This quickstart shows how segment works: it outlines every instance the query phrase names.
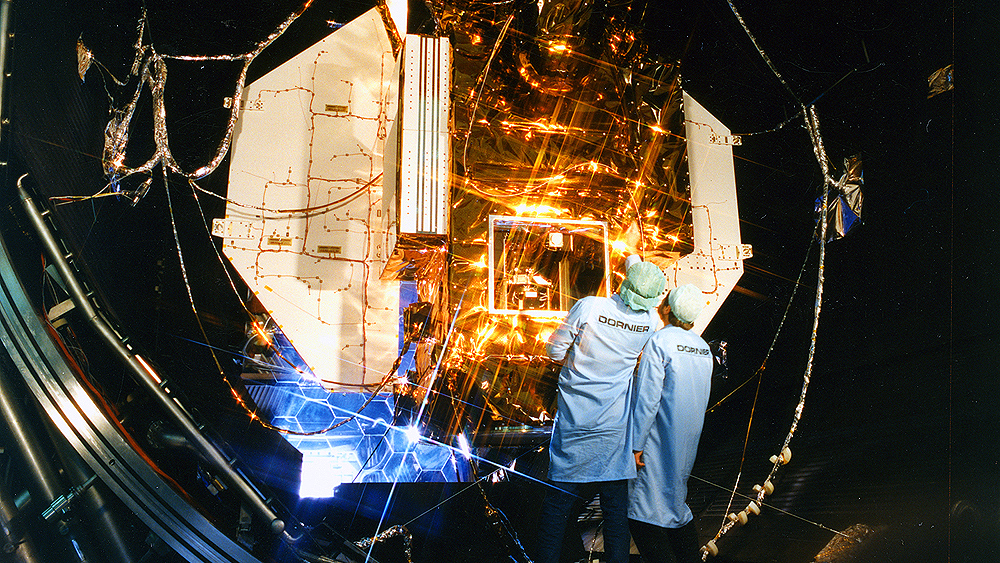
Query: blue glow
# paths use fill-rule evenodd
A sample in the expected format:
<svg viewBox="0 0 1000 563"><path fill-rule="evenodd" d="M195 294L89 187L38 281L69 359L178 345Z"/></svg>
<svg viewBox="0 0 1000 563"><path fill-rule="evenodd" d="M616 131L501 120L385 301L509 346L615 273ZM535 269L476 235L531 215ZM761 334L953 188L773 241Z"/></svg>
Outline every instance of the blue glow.
<svg viewBox="0 0 1000 563"><path fill-rule="evenodd" d="M471 451L469 443L464 433L459 433L457 438L459 449L467 460L471 458Z"/></svg>
<svg viewBox="0 0 1000 563"><path fill-rule="evenodd" d="M332 393L317 385L298 383L248 385L248 389L265 419L275 426L295 432L319 432L311 435L285 434L285 439L302 454L300 498L330 498L340 483L387 482L456 482L468 479L467 463L453 463L462 455L471 455L454 447L424 439L418 426L393 426L394 398L390 393L380 394L358 414L359 410L370 395L366 393ZM321 431L353 416L348 423L326 432Z"/></svg>
<svg viewBox="0 0 1000 563"><path fill-rule="evenodd" d="M337 486L344 482L351 482L357 474L361 464L355 449L348 447L334 447L324 449L303 451L299 494L300 498L328 498L333 497Z"/></svg>
<svg viewBox="0 0 1000 563"><path fill-rule="evenodd" d="M411 425L404 430L404 432L412 444L417 444L420 440L421 436L419 428L415 425Z"/></svg>

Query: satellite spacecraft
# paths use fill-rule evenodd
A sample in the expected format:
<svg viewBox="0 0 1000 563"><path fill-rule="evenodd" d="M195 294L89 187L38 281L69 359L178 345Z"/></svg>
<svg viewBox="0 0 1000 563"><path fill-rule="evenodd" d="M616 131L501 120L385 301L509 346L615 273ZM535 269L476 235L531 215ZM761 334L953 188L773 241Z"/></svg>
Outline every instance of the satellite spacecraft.
<svg viewBox="0 0 1000 563"><path fill-rule="evenodd" d="M72 131L101 150L81 150L81 173L65 174L74 163L53 164L29 145L16 145L0 257L3 416L23 449L14 462L21 490L0 490L7 552L25 561L139 560L137 554L195 561L359 561L412 556L408 530L385 517L395 499L473 485L506 472L539 482L545 471L514 464L522 454L543 451L553 419L556 369L544 356L544 340L578 298L616 292L625 258L635 253L665 270L669 288L695 282L710 304L694 329L701 332L738 282L752 247L741 240L732 149L741 139L683 90L677 63L649 57L628 6L542 1L537 3L429 2L431 28L408 34L405 6L380 3L341 22L323 17L323 4L292 7L242 50L183 52L184 42L163 41L155 9L139 15L133 34L108 35L100 46L76 37L76 73L59 75L76 101ZM218 115L205 149L184 144L185 113ZM283 43L311 18L317 38L306 46ZM25 504L45 508L42 526L19 519ZM375 530L330 524L350 519L343 502ZM214 64L228 80L206 81L201 73ZM491 526L508 527L502 514L486 511ZM393 552L373 551L395 540L406 544ZM10 29L10 3L3 3L2 26ZM253 66L277 49L264 71ZM520 550L509 529L507 550Z"/></svg>

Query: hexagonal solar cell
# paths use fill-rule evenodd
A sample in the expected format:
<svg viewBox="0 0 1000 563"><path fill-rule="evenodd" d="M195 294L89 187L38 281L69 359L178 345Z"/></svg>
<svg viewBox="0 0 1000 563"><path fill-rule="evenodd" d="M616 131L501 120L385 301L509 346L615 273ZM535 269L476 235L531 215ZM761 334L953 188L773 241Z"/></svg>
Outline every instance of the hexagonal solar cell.
<svg viewBox="0 0 1000 563"><path fill-rule="evenodd" d="M394 409L393 395L386 393L372 397L365 393L332 393L317 385L250 386L250 394L276 427L293 431L285 436L289 443L303 454L301 494L305 496L323 496L331 494L334 487L342 482L375 482L458 481L462 473L457 467L453 448L421 439L415 428L391 425ZM345 424L316 435L298 435L294 433L321 431L345 420Z"/></svg>
<svg viewBox="0 0 1000 563"><path fill-rule="evenodd" d="M417 445L416 452L419 465L423 471L442 471L453 458L453 452L450 448L434 445L430 445L421 443Z"/></svg>
<svg viewBox="0 0 1000 563"><path fill-rule="evenodd" d="M401 452L394 452L389 458L386 465L382 471L388 481L411 482L415 482L420 472L420 467L417 461L415 453L411 451L403 451Z"/></svg>
<svg viewBox="0 0 1000 563"><path fill-rule="evenodd" d="M324 429L332 426L335 416L329 405L325 401L313 400L306 400L295 414L294 417L299 423L304 431L311 432Z"/></svg>

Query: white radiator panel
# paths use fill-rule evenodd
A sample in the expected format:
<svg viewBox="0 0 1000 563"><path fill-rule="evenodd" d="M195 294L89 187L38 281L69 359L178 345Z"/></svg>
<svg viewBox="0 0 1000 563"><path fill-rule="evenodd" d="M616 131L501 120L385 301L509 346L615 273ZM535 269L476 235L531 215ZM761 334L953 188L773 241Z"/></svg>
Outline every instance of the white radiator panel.
<svg viewBox="0 0 1000 563"><path fill-rule="evenodd" d="M391 45L382 19L374 8L246 87L231 155L229 199L244 205L227 204L227 217L215 225L227 256L314 373L330 387L357 390L356 385L378 383L396 358L398 331L398 283L378 279L387 257L389 232L395 228L383 204L382 174L386 135L397 113L398 81Z"/></svg>
<svg viewBox="0 0 1000 563"><path fill-rule="evenodd" d="M683 100L692 201L692 214L694 233L694 251L674 263L667 271L669 289L690 282L705 291L708 304L696 323L694 330L700 334L718 311L743 274L743 260L751 256L750 245L743 245L741 241L732 146L736 142L724 125L685 92Z"/></svg>
<svg viewBox="0 0 1000 563"><path fill-rule="evenodd" d="M450 45L447 37L437 38L407 35L404 45L405 61L403 83L401 92L400 141L400 174L398 180L400 203L400 233L427 235L448 235L449 162L450 158L449 117L450 87Z"/></svg>

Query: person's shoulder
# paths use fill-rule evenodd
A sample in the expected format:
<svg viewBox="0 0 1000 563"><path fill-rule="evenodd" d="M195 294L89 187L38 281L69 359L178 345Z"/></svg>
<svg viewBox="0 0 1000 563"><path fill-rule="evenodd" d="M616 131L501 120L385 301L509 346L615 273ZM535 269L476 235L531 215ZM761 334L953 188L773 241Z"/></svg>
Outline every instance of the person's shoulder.
<svg viewBox="0 0 1000 563"><path fill-rule="evenodd" d="M708 348L708 344L701 335L697 333L692 330L686 330L682 331L687 335L687 338L691 340L693 343L697 343L699 348Z"/></svg>
<svg viewBox="0 0 1000 563"><path fill-rule="evenodd" d="M624 315L634 317L641 317L646 315L649 311L642 311L633 309L628 306L617 292L609 297L602 297L608 305L613 307Z"/></svg>
<svg viewBox="0 0 1000 563"><path fill-rule="evenodd" d="M609 306L613 306L613 302L610 298L601 296L589 295L579 299L575 304L574 307L582 307Z"/></svg>
<svg viewBox="0 0 1000 563"><path fill-rule="evenodd" d="M570 317L593 314L592 313L595 309L599 309L604 305L602 300L606 300L606 298L595 296L586 296L579 299L572 305L568 314Z"/></svg>
<svg viewBox="0 0 1000 563"><path fill-rule="evenodd" d="M701 354L711 356L709 345L698 333L671 325L667 325L656 334L662 334L660 341L661 345L672 347L676 346L679 351L682 347L687 351L696 351Z"/></svg>
<svg viewBox="0 0 1000 563"><path fill-rule="evenodd" d="M655 332L651 338L651 339L655 339L659 342L667 342L680 340L684 340L688 331L673 325L667 324Z"/></svg>

